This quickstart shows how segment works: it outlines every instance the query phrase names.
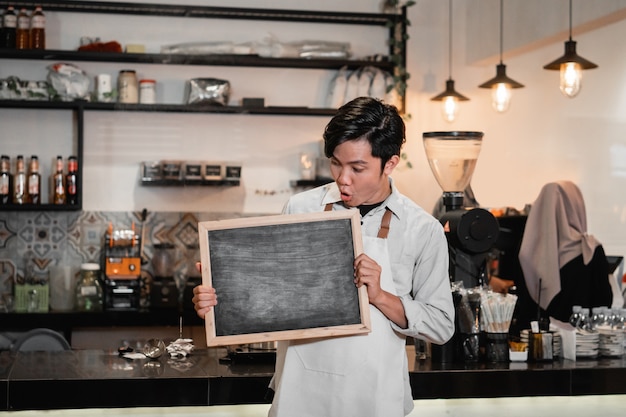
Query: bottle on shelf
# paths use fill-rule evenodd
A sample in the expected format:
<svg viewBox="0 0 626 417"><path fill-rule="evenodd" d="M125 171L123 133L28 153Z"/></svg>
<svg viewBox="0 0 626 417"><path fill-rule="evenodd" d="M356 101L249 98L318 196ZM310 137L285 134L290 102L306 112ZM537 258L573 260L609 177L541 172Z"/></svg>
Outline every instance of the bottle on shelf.
<svg viewBox="0 0 626 417"><path fill-rule="evenodd" d="M39 171L39 161L37 155L32 155L30 160L29 171L27 179L28 201L33 204L41 204L41 175Z"/></svg>
<svg viewBox="0 0 626 417"><path fill-rule="evenodd" d="M22 155L18 155L16 161L16 172L14 177L13 198L13 204L23 204L27 202L27 183L24 160Z"/></svg>
<svg viewBox="0 0 626 417"><path fill-rule="evenodd" d="M17 15L13 6L8 6L3 15L2 21L2 25L0 41L0 47L4 48L13 49L16 47L16 37Z"/></svg>
<svg viewBox="0 0 626 417"><path fill-rule="evenodd" d="M30 20L30 49L45 49L45 31L46 19L41 6L37 5L34 11Z"/></svg>
<svg viewBox="0 0 626 417"><path fill-rule="evenodd" d="M67 204L74 205L78 204L78 161L76 156L70 156L68 159L68 171L66 177L65 183L66 189L66 198Z"/></svg>
<svg viewBox="0 0 626 417"><path fill-rule="evenodd" d="M95 312L102 311L103 301L103 293L99 275L100 275L100 266L96 263L85 263L81 265L80 278L76 286L75 295L75 305L77 311L88 312Z"/></svg>
<svg viewBox="0 0 626 417"><path fill-rule="evenodd" d="M55 171L52 176L52 182L51 186L52 196L52 204L59 205L66 204L66 195L64 171L64 165L62 156L56 156L56 167Z"/></svg>
<svg viewBox="0 0 626 417"><path fill-rule="evenodd" d="M10 171L10 159L8 155L0 155L0 205L8 204L12 202L12 197L11 193L12 187L13 177Z"/></svg>
<svg viewBox="0 0 626 417"><path fill-rule="evenodd" d="M16 35L16 49L30 49L30 34L31 18L26 8L21 8L17 16Z"/></svg>

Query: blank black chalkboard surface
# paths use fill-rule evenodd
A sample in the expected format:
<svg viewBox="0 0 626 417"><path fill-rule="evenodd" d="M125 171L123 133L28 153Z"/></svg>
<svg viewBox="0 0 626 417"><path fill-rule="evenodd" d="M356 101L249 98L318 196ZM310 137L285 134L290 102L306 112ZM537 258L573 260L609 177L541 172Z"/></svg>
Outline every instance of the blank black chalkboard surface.
<svg viewBox="0 0 626 417"><path fill-rule="evenodd" d="M202 266L202 282L217 289L218 303L205 318L208 347L284 340L290 340L360 334L370 332L369 306L365 287L357 289L353 281L354 277L353 260L363 250L359 210L344 210L313 213L280 215L202 222L198 223Z"/></svg>

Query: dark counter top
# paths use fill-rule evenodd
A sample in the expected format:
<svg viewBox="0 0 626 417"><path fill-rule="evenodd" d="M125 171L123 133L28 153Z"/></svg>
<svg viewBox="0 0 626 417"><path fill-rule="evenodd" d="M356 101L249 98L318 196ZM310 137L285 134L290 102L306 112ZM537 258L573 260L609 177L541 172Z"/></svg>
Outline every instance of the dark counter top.
<svg viewBox="0 0 626 417"><path fill-rule="evenodd" d="M273 373L273 363L234 363L222 360L228 355L224 348L212 348L193 352L188 358L177 360L165 355L157 360L131 360L120 357L116 351L90 350L78 350L58 352L0 352L0 410L103 408L245 404L269 402L267 387ZM434 364L426 360L416 360L413 345L407 347L414 399L489 397L538 396L558 395L626 394L626 358L538 363L517 362L494 364Z"/></svg>

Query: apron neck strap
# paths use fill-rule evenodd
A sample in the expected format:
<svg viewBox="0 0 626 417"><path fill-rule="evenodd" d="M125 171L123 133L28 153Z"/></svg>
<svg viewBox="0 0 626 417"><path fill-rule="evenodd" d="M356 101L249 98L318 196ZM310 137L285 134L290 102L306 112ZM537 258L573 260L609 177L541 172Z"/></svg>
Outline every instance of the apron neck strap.
<svg viewBox="0 0 626 417"><path fill-rule="evenodd" d="M382 219L380 228L377 237L381 239L386 239L388 235L390 227L391 218L392 212L387 207ZM329 203L325 205L324 211L332 211L333 203Z"/></svg>

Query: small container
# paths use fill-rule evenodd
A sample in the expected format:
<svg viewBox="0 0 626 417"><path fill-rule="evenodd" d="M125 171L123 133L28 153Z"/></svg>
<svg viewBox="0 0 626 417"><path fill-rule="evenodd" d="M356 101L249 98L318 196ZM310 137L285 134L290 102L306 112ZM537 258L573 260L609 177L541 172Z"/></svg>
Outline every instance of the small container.
<svg viewBox="0 0 626 417"><path fill-rule="evenodd" d="M84 312L95 312L102 311L103 299L103 293L99 278L100 272L100 266L96 263L85 263L81 265L80 278L77 284L75 293L76 297L75 303L77 311Z"/></svg>
<svg viewBox="0 0 626 417"><path fill-rule="evenodd" d="M184 163L184 180L202 180L202 170L203 166L202 162L194 161L188 161Z"/></svg>
<svg viewBox="0 0 626 417"><path fill-rule="evenodd" d="M182 176L182 161L174 160L163 160L162 163L162 174L164 179L175 180L181 180Z"/></svg>
<svg viewBox="0 0 626 417"><path fill-rule="evenodd" d="M223 164L219 162L205 162L203 165L202 173L204 180L222 180L224 176L223 173Z"/></svg>
<svg viewBox="0 0 626 417"><path fill-rule="evenodd" d="M138 83L135 70L120 70L118 77L118 102L123 103L138 103Z"/></svg>
<svg viewBox="0 0 626 417"><path fill-rule="evenodd" d="M142 177L142 181L146 182L147 181L151 181L160 180L163 178L162 173L162 167L160 161L145 161L141 163Z"/></svg>
<svg viewBox="0 0 626 417"><path fill-rule="evenodd" d="M510 362L509 350L508 337L508 333L491 333L487 332L486 335L486 357L488 362Z"/></svg>
<svg viewBox="0 0 626 417"><path fill-rule="evenodd" d="M156 81L152 79L143 79L139 81L139 103L144 104L156 104Z"/></svg>
<svg viewBox="0 0 626 417"><path fill-rule="evenodd" d="M242 164L237 162L229 162L225 164L225 179L230 180L240 180L241 176Z"/></svg>
<svg viewBox="0 0 626 417"><path fill-rule="evenodd" d="M102 102L108 102L112 101L112 93L111 76L108 74L98 74L95 79L96 83L96 89L97 101Z"/></svg>

